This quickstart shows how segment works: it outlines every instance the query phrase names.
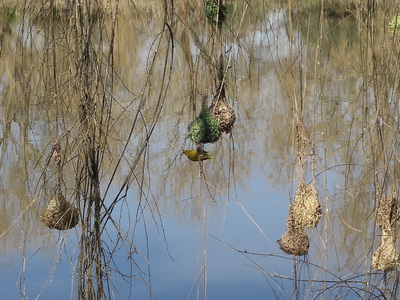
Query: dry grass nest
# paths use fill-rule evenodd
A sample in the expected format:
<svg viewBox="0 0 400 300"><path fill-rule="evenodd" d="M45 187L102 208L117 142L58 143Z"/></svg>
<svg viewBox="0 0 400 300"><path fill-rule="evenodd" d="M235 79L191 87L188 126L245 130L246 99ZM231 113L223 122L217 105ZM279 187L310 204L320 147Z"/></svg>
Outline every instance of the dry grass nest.
<svg viewBox="0 0 400 300"><path fill-rule="evenodd" d="M51 229L65 230L70 229L76 226L79 220L79 213L77 209L65 200L65 198L61 193L53 198L45 209L40 216L40 220L47 226Z"/></svg>
<svg viewBox="0 0 400 300"><path fill-rule="evenodd" d="M225 133L230 133L233 126L236 120L236 117L235 112L233 109L226 100L225 98L218 98L218 96L216 96L212 102L212 105L210 106L210 110L219 123L221 128L221 131Z"/></svg>
<svg viewBox="0 0 400 300"><path fill-rule="evenodd" d="M296 193L294 204L290 205L287 223L287 230L278 243L283 251L289 254L296 255L304 255L308 254L309 246L309 239L304 229L305 228L315 227L322 214L321 210L321 206L318 200L318 194L315 185L307 185L301 182Z"/></svg>
<svg viewBox="0 0 400 300"><path fill-rule="evenodd" d="M318 199L318 193L315 185L309 185L302 183L300 183L297 190L295 198L294 204L290 206L288 221L289 219L293 222L292 226L304 228L309 228L316 227L318 221L322 215L321 206Z"/></svg>
<svg viewBox="0 0 400 300"><path fill-rule="evenodd" d="M382 236L381 244L378 248L373 255L372 260L372 266L376 269L382 271L388 271L396 269L400 264L400 254L395 248L395 239L393 235L389 232L383 231Z"/></svg>
<svg viewBox="0 0 400 300"><path fill-rule="evenodd" d="M289 228L281 238L277 241L281 249L288 254L297 255L299 256L308 254L309 246L309 239L305 231L301 228Z"/></svg>
<svg viewBox="0 0 400 300"><path fill-rule="evenodd" d="M383 230L389 230L393 227L400 216L400 212L395 198L391 195L380 195L376 211L376 222L379 227Z"/></svg>

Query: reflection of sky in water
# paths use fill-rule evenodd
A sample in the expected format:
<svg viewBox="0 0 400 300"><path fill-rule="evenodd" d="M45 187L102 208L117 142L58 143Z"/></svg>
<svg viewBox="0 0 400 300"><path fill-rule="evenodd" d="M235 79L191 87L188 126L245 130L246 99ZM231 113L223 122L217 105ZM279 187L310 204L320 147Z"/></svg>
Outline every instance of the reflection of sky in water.
<svg viewBox="0 0 400 300"><path fill-rule="evenodd" d="M241 250L263 253L280 253L276 240L284 233L288 201L283 200L285 196L266 185L263 177L252 180L247 192L238 191L237 199L242 203L248 213L266 234L266 239L233 199L221 206L215 211L207 210L207 261L208 299L263 299L272 295L266 279L252 262L217 239L219 239ZM183 224L174 219L173 214L162 213L163 223L168 245L168 252L162 237L147 215L147 226L150 252L151 280L154 295L159 299L187 299L196 283L198 269L202 269L203 251L203 223L190 220ZM40 252L30 257L33 253L27 254L25 279L29 298L33 298L39 292L45 281L52 266L52 260L44 260ZM71 291L71 272L72 268L63 252L61 264L57 264L54 279L48 283L42 299L67 299ZM291 260L277 262L270 258L253 258L269 271L286 273L291 271ZM149 299L149 291L139 279L133 280L132 297L138 299ZM140 228L135 235L136 246L142 251L146 251L145 232ZM7 280L2 280L1 286L15 285L17 276L7 276ZM124 268L127 264L126 255L118 255L116 263ZM137 253L137 261L147 274L147 267L143 258ZM6 295L9 300L15 297L15 288L7 290ZM12 274L18 275L19 265L14 263ZM120 292L125 300L128 292L125 287ZM107 230L111 237L116 237L114 228ZM126 225L128 221L125 213L121 223ZM195 299L197 291L193 289L191 299ZM119 280L113 280L118 285Z"/></svg>
<svg viewBox="0 0 400 300"><path fill-rule="evenodd" d="M222 197L217 197L218 205L214 208L208 202L207 207L207 291L208 299L268 299L277 297L272 293L284 288L283 295L289 295L293 287L291 280L271 277L262 273L261 269L270 274L292 277L293 262L291 257L283 254L276 242L285 231L288 205L288 198L286 190L276 186L274 179L269 180L261 174L266 171L256 167L245 189L237 189L237 195L228 201ZM135 261L146 274L142 278L148 283L148 271L145 256L148 242L152 292L157 299L196 299L197 292L196 285L198 274L202 268L203 254L203 220L191 220L189 215L185 220L177 219L173 211L174 203L166 203L161 210L161 213L168 249L162 235L146 212L146 233L143 227L143 222L139 221L135 235L135 244L143 254L134 254ZM55 241L52 253L45 258L41 250L36 253L38 248L30 249L27 254L25 279L28 298L36 297L48 278L53 265L53 258L60 244ZM46 285L42 299L68 299L71 292L71 285L75 288L71 275L75 258L69 261L71 246L68 241L68 255L63 251L61 261L56 263L54 278ZM18 289L17 282L20 264L15 263L10 266L10 275L1 281L0 287L14 286L5 290L4 296L9 299L14 298ZM150 299L149 289L139 276L132 281L132 299ZM319 239L314 230L310 230L311 247L309 256L310 262L319 264L321 259L317 252L321 250ZM123 249L115 258L117 266L123 271L129 271L129 264L126 253ZM120 295L115 299L127 299L129 295L127 284L121 284L118 277L114 277L113 281L119 289ZM115 208L115 216L121 211L121 228L128 228L128 210ZM249 256L253 262L227 245L245 251L272 255L270 256ZM135 211L136 201L132 195L128 195L132 217ZM107 233L112 239L116 238L116 229L109 225ZM253 222L254 220L264 233L265 237ZM198 293L202 296L202 284ZM69 235L75 236L72 230ZM6 274L3 268L2 277ZM211 169L212 164L206 166ZM244 211L238 202L244 207Z"/></svg>
<svg viewBox="0 0 400 300"><path fill-rule="evenodd" d="M291 281L277 277L273 280L258 268L263 268L266 273L292 277L293 260L281 252L276 242L282 235L285 230L288 205L287 192L278 190L262 176L254 176L246 190L238 190L236 199L242 204L246 211L263 231L266 238L259 230L235 200L218 200L224 202L216 209L207 207L207 299L274 299L273 289L277 294L283 286L285 295L289 295L293 287ZM161 211L168 246L168 250L162 236L155 226L150 217L146 216L148 242L141 221L135 234L135 245L146 254L147 241L150 253L151 283L153 295L159 299L196 299L197 290L196 285L197 277L202 267L203 255L203 222L192 220L182 222L175 219L173 213L168 213L169 207ZM26 262L25 282L28 298L33 298L38 294L48 278L53 265L52 259L44 258L41 252L33 254L38 249L30 249ZM73 267L63 251L61 263L57 262L54 278L48 282L41 299L70 299L72 280L71 276ZM13 276L5 276L6 270L1 271L3 279L0 284L7 299L13 299L18 288L17 281L20 266L17 262L6 271ZM132 281L132 299L150 299L149 290L139 277ZM311 234L310 262L320 264L318 253L321 247L317 234ZM121 293L115 299L127 299L129 294L127 284L119 284L119 279L114 276L113 280ZM116 258L116 263L124 272L129 269L126 253L122 251ZM244 251L266 254L272 254L272 256L249 256L254 262L231 248L227 244ZM141 254L135 254L135 259L144 272L148 272L146 261ZM122 213L121 225L126 228L128 223L126 209ZM116 236L116 230L111 225L107 232L113 240ZM53 253L57 252L59 243L54 243ZM307 271L309 267L303 266L303 272ZM324 276L321 270L315 273ZM147 281L149 276L144 275L143 279ZM314 289L321 288L316 283ZM199 292L202 296L202 285ZM349 296L345 299L356 299ZM316 232L310 229L309 233ZM129 201L134 200L128 196Z"/></svg>

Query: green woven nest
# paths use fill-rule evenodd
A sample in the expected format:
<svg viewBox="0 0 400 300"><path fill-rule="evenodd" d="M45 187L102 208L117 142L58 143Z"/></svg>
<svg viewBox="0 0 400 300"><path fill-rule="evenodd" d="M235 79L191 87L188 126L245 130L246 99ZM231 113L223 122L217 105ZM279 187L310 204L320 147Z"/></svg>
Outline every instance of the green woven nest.
<svg viewBox="0 0 400 300"><path fill-rule="evenodd" d="M191 122L188 128L189 132L189 136L192 141L196 143L214 143L220 138L221 134L221 129L220 125L218 121L209 110L206 103L204 101L202 109L199 115L195 120Z"/></svg>
<svg viewBox="0 0 400 300"><path fill-rule="evenodd" d="M389 23L389 28L392 33L394 32L398 34L400 34L400 14L396 14Z"/></svg>
<svg viewBox="0 0 400 300"><path fill-rule="evenodd" d="M225 5L221 4L222 0L221 0L219 4L217 0L210 0L206 2L205 7L205 12L208 20L213 26L218 25L218 27L221 27L224 22L225 23L227 10Z"/></svg>

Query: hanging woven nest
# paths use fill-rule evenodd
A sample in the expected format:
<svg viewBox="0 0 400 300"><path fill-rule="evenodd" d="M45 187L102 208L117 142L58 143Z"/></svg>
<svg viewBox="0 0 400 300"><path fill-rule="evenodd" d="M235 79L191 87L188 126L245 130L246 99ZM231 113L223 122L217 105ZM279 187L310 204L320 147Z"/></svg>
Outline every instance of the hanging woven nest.
<svg viewBox="0 0 400 300"><path fill-rule="evenodd" d="M70 229L76 226L79 220L79 214L76 208L66 201L65 197L60 193L53 198L40 216L40 220L47 226L51 229L65 230Z"/></svg>
<svg viewBox="0 0 400 300"><path fill-rule="evenodd" d="M227 10L225 5L224 5L217 0L210 0L205 2L205 11L207 18L211 25L215 26L216 24L220 28L225 21L226 17Z"/></svg>
<svg viewBox="0 0 400 300"><path fill-rule="evenodd" d="M309 248L309 239L304 229L300 228L288 228L284 235L277 241L281 249L288 254L301 256L302 255L307 255Z"/></svg>
<svg viewBox="0 0 400 300"><path fill-rule="evenodd" d="M383 234L381 244L373 255L372 258L372 266L376 269L382 271L388 271L396 269L400 264L400 254L395 248L395 239L393 235L389 232L383 231L382 234Z"/></svg>
<svg viewBox="0 0 400 300"><path fill-rule="evenodd" d="M236 120L236 116L234 110L224 97L221 97L218 95L213 99L212 104L209 109L212 113L219 123L222 132L225 133L230 133L234 124Z"/></svg>
<svg viewBox="0 0 400 300"><path fill-rule="evenodd" d="M300 183L297 190L294 202L294 204L290 206L289 215L288 219L292 219L294 223L293 226L298 227L305 228L309 228L316 227L318 221L322 215L321 206L318 199L318 193L315 185L309 185L302 183Z"/></svg>
<svg viewBox="0 0 400 300"><path fill-rule="evenodd" d="M220 138L221 134L221 128L217 120L209 110L207 106L206 96L203 100L202 109L198 117L190 123L189 127L188 127L190 139L196 143L214 143Z"/></svg>
<svg viewBox="0 0 400 300"><path fill-rule="evenodd" d="M396 200L396 198L391 195L380 195L378 198L378 203L376 211L376 222L379 227L383 230L388 230L393 227L400 216L400 212Z"/></svg>

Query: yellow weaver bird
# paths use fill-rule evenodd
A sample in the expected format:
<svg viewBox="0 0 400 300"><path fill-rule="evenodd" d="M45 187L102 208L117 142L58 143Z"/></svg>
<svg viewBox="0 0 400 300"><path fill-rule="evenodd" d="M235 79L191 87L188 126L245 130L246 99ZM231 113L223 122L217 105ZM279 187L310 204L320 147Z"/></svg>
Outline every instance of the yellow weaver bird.
<svg viewBox="0 0 400 300"><path fill-rule="evenodd" d="M191 161L197 161L201 160L201 161L209 159L214 159L214 156L209 155L208 152L204 151L203 153L199 155L200 154L196 151L198 150L184 150L183 154L184 153Z"/></svg>

